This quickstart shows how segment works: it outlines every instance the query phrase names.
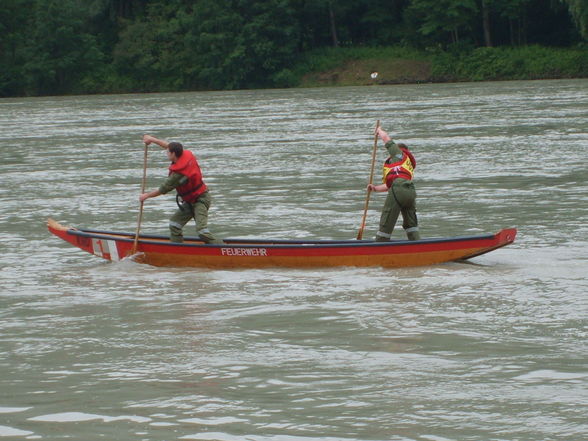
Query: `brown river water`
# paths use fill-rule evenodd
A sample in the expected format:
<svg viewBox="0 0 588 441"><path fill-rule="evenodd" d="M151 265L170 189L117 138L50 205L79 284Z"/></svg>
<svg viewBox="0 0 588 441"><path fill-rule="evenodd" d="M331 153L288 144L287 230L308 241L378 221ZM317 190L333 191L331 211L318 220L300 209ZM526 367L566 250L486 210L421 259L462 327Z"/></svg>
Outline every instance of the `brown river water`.
<svg viewBox="0 0 588 441"><path fill-rule="evenodd" d="M449 84L165 94L0 99L0 439L156 441L185 440L253 441L368 440L444 441L449 440L584 440L588 438L588 80ZM219 237L355 239L362 216L373 145L373 127L378 119L394 138L409 145L418 159L416 182L421 233L425 238L490 233L509 227L519 228L515 244L465 262L406 269L369 268L229 270L156 268L127 261L109 263L66 244L48 233L44 222L49 217L82 228L134 232L142 172L144 133L182 142L197 154L213 198L209 226ZM164 235L176 201L169 195L146 201L142 232ZM148 189L157 188L166 175L166 155L155 146L148 151ZM372 194L364 238L374 237L384 196ZM380 144L377 169L386 156ZM399 226L392 237L404 237Z"/></svg>

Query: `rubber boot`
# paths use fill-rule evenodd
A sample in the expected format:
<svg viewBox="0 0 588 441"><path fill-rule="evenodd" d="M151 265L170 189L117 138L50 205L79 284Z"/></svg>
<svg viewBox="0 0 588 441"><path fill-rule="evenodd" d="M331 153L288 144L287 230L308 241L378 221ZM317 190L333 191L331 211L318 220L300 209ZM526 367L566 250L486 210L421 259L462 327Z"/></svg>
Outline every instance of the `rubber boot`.
<svg viewBox="0 0 588 441"><path fill-rule="evenodd" d="M419 231L411 231L413 232L408 232L406 233L408 238L408 240L412 241L421 239Z"/></svg>

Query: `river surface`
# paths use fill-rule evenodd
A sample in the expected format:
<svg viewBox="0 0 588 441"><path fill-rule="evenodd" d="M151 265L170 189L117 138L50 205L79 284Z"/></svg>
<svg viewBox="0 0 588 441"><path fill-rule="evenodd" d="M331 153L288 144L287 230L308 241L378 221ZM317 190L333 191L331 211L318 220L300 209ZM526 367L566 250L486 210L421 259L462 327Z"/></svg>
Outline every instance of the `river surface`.
<svg viewBox="0 0 588 441"><path fill-rule="evenodd" d="M368 440L446 441L453 440L586 440L588 436L588 80L543 81L163 94L0 99L0 439L156 441L183 440L253 441ZM110 263L76 249L46 232L48 216L77 227L135 232L143 163L143 133L181 142L196 152L213 197L209 227L219 237L355 239L363 213L376 119L396 139L409 145L419 161L415 180L422 237L491 233L510 226L519 230L516 243L467 262L406 269L373 268L226 270L156 268L128 261ZM176 205L171 194L146 201L142 232L167 235L167 222ZM166 175L166 154L154 145L148 152L148 190L157 188ZM364 238L374 237L385 196L372 193ZM380 142L377 172L386 156ZM405 237L399 225L392 238Z"/></svg>

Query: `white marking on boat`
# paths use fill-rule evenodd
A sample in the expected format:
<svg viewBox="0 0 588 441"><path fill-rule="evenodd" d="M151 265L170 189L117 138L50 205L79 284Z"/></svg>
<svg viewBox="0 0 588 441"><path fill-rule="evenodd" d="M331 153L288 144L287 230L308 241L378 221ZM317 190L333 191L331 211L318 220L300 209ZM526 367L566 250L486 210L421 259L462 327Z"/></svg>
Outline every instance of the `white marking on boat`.
<svg viewBox="0 0 588 441"><path fill-rule="evenodd" d="M267 256L267 249L263 248L221 248L221 255L232 256L253 256L251 257Z"/></svg>
<svg viewBox="0 0 588 441"><path fill-rule="evenodd" d="M93 253L97 256L107 259L107 260L118 261L120 260L120 256L119 256L115 241L102 239L92 238Z"/></svg>
<svg viewBox="0 0 588 441"><path fill-rule="evenodd" d="M108 240L107 242L109 251L111 256L111 260L115 261L119 261L120 259L117 248L116 242L112 240Z"/></svg>
<svg viewBox="0 0 588 441"><path fill-rule="evenodd" d="M102 244L100 239L92 238L92 242L93 252L96 256L103 257L103 251Z"/></svg>

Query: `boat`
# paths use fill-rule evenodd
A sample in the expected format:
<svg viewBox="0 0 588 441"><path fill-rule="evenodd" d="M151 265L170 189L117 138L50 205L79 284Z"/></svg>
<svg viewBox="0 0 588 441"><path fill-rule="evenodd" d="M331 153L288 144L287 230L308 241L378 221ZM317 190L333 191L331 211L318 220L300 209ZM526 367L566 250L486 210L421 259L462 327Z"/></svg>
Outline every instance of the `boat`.
<svg viewBox="0 0 588 441"><path fill-rule="evenodd" d="M517 232L515 228L503 229L495 234L440 238L428 238L415 241L401 240L378 242L371 240L285 240L225 239L223 244L206 244L194 237L185 237L183 244L172 243L167 236L142 234L127 233L75 228L63 225L52 219L48 219L47 227L52 234L85 251L110 261L117 261L129 258L137 262L159 267L251 268L283 267L287 268L352 267L375 267L394 268L433 265L446 262L466 260L492 251L514 242Z"/></svg>

